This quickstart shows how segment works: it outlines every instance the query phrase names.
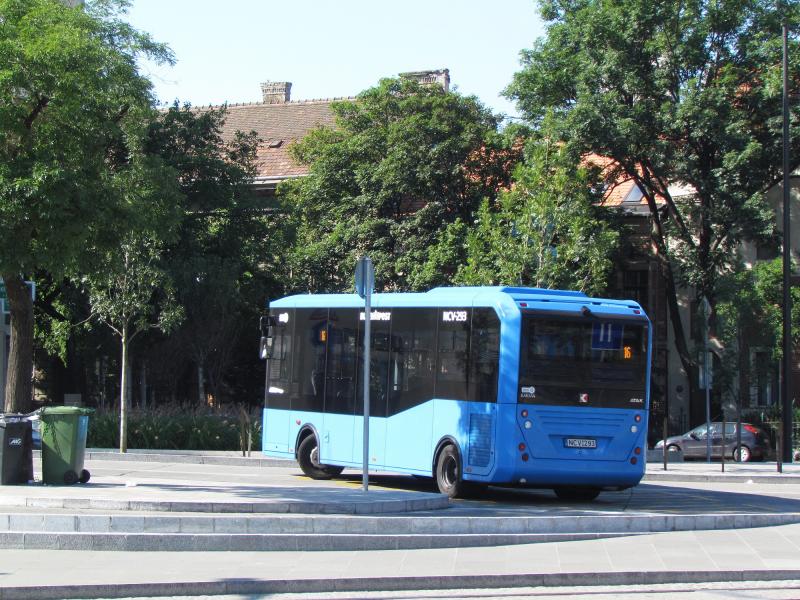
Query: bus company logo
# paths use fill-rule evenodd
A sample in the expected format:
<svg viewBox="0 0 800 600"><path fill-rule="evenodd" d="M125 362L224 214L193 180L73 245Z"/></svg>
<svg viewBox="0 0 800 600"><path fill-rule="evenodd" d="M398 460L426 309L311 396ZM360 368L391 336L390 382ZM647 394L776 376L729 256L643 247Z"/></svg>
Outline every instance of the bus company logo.
<svg viewBox="0 0 800 600"><path fill-rule="evenodd" d="M466 322L468 319L467 311L444 311L442 314L442 318L443 322Z"/></svg>
<svg viewBox="0 0 800 600"><path fill-rule="evenodd" d="M578 398L580 403L588 403L589 401L589 394L587 393L580 393Z"/></svg>
<svg viewBox="0 0 800 600"><path fill-rule="evenodd" d="M371 311L370 316L370 321L391 321L391 312ZM363 321L365 320L365 313L361 311L360 316L360 320Z"/></svg>
<svg viewBox="0 0 800 600"><path fill-rule="evenodd" d="M520 390L520 396L523 398L535 398L536 394L536 388L533 386L523 386Z"/></svg>
<svg viewBox="0 0 800 600"><path fill-rule="evenodd" d="M631 404L643 404L643 398L631 398L630 401Z"/></svg>
<svg viewBox="0 0 800 600"><path fill-rule="evenodd" d="M11 447L18 446L22 446L23 441L22 438L14 437L13 437L9 439L9 444L7 444Z"/></svg>
<svg viewBox="0 0 800 600"><path fill-rule="evenodd" d="M287 313L282 313L278 315L278 322L283 323L288 323L289 321L289 314Z"/></svg>

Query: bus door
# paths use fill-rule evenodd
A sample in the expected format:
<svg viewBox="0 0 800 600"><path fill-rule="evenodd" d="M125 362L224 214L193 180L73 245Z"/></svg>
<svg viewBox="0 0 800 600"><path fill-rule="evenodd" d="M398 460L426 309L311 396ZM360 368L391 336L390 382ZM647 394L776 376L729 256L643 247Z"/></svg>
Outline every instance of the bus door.
<svg viewBox="0 0 800 600"><path fill-rule="evenodd" d="M325 404L321 445L321 460L333 462L351 462L360 458L354 456L353 443L357 372L358 314L356 309L331 309L329 313L328 330L328 340L325 373Z"/></svg>
<svg viewBox="0 0 800 600"><path fill-rule="evenodd" d="M274 323L272 328L273 342L271 357L267 360L267 391L265 399L265 407L262 444L263 450L288 453L293 451L292 443L289 439L291 370L294 324L294 309L283 309L272 312Z"/></svg>
<svg viewBox="0 0 800 600"><path fill-rule="evenodd" d="M391 352L389 368L389 385L386 442L386 466L430 473L433 419L434 380L436 363L436 340L437 310L433 308L400 308L392 310L391 335Z"/></svg>
<svg viewBox="0 0 800 600"><path fill-rule="evenodd" d="M388 309L372 309L371 321L370 376L369 378L370 401L369 464L375 466L385 466L387 401L388 401L390 360L390 332L392 312ZM363 394L363 319L364 311L360 309L359 313L358 358L356 400L353 442L353 454L357 463L362 462L363 450L363 413L364 409Z"/></svg>

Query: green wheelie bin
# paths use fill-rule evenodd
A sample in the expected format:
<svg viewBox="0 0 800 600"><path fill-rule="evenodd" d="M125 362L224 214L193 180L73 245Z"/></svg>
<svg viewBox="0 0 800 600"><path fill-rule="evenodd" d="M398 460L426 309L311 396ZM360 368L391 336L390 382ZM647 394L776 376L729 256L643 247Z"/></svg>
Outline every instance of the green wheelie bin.
<svg viewBox="0 0 800 600"><path fill-rule="evenodd" d="M84 408L67 406L43 407L40 412L42 473L44 484L71 485L78 482L85 483L90 480L90 472L83 468L89 416L94 410Z"/></svg>

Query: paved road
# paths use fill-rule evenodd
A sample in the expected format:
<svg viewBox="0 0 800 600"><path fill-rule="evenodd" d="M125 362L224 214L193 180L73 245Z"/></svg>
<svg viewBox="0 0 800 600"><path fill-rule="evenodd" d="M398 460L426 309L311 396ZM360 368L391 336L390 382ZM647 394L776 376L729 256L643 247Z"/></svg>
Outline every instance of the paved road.
<svg viewBox="0 0 800 600"><path fill-rule="evenodd" d="M681 531L614 538L507 546L402 550L293 552L117 552L38 550L0 550L0 598L105 597L170 596L252 598L270 593L305 592L304 598L330 598L339 589L345 598L369 598L361 589L386 590L380 598L524 597L547 598L581 597L574 592L583 590L585 598L661 598L687 594L692 598L800 598L800 524L746 529ZM550 515L568 522L576 515L709 514L800 513L800 470L792 468L779 483L770 483L774 464L729 469L728 481L658 481L658 464L646 483L632 490L602 494L593 504L562 503L549 491L492 490L486 499L455 502L454 508L430 514L520 516ZM252 501L275 485L298 496L340 492L354 493L361 481L356 473L330 484L311 482L299 475L296 467L202 464L172 460L167 462L93 460L88 464L95 482L86 488L40 487L44 494L86 493L88 489L124 494L208 495ZM426 484L404 476L378 475L373 478L375 492L420 493ZM700 464L676 467L670 471L689 478L711 476L719 467ZM4 512L31 508L3 507ZM4 487L3 493L25 488Z"/></svg>

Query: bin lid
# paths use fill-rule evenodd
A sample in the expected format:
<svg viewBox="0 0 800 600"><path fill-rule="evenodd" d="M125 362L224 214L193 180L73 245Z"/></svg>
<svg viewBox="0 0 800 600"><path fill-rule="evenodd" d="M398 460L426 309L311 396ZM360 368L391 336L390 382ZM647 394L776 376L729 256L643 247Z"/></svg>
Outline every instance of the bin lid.
<svg viewBox="0 0 800 600"><path fill-rule="evenodd" d="M50 407L42 407L39 412L43 415L88 415L94 413L94 409L81 407L63 406L52 406Z"/></svg>
<svg viewBox="0 0 800 600"><path fill-rule="evenodd" d="M18 413L0 413L0 422L18 422L26 420L26 415Z"/></svg>

